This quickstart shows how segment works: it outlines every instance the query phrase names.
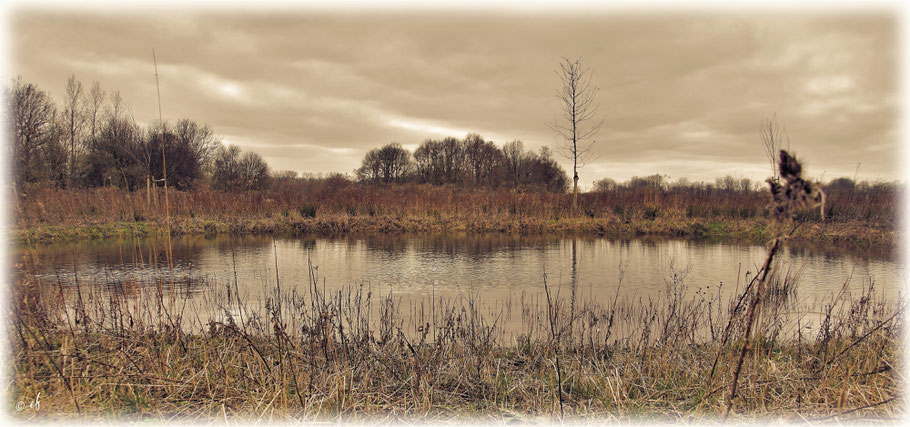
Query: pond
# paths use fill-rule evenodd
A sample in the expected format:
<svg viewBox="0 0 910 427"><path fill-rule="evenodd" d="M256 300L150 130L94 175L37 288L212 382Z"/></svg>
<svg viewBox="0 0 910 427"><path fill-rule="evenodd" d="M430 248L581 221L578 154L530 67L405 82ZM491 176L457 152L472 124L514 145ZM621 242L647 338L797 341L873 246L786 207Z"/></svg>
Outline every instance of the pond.
<svg viewBox="0 0 910 427"><path fill-rule="evenodd" d="M63 289L76 285L122 294L130 289L174 284L172 291L189 299L199 299L209 288L236 284L235 291L245 302L262 302L275 288L277 275L283 292L307 293L312 272L321 288L330 293L345 287L363 287L382 297L390 294L410 302L432 297L474 298L491 305L516 298L542 298L545 280L552 292L568 295L574 282L580 300L610 301L618 294L631 299L659 298L671 283L683 283L686 295L706 293L728 297L743 287L765 261L767 247L753 243L655 239L618 240L594 237L445 234L400 234L329 237L274 237L268 236L176 237L171 241L172 270L167 262L168 254L166 239L138 239L94 241L17 248L18 257L29 255L31 274L45 284L61 284ZM879 297L898 299L906 280L905 273L893 251L809 245L789 244L778 255L777 271L797 277L796 298L810 307L819 305L841 291L856 293L873 284Z"/></svg>

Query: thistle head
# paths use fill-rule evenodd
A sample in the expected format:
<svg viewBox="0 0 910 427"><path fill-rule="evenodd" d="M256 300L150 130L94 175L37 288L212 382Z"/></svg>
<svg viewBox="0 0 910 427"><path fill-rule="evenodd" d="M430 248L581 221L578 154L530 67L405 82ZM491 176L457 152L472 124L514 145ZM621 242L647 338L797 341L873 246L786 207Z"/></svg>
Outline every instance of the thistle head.
<svg viewBox="0 0 910 427"><path fill-rule="evenodd" d="M780 176L787 181L798 179L800 179L802 167L800 163L792 156L784 150L780 150L779 155L779 168Z"/></svg>
<svg viewBox="0 0 910 427"><path fill-rule="evenodd" d="M819 207L822 219L824 219L824 207L825 195L818 183L805 180L801 177L802 167L799 161L784 150L780 150L779 172L784 184L768 178L772 199L771 210L776 237L780 237L783 226L793 220L796 214L801 210Z"/></svg>

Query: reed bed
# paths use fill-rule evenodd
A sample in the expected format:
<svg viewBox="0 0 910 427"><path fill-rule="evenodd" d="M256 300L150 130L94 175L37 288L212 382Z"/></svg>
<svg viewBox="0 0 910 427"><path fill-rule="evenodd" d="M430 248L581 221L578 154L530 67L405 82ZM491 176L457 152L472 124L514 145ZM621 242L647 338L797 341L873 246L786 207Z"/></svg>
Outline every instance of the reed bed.
<svg viewBox="0 0 910 427"><path fill-rule="evenodd" d="M41 283L29 276L26 259L10 304L11 398L28 402L40 392L40 410L27 408L13 415L29 419L140 419L212 421L317 420L455 420L503 422L545 420L718 420L746 326L745 313L757 274L736 284L735 289L695 290L686 285L684 272L669 270L664 293L649 297L631 297L617 290L614 295L587 297L570 284L556 284L542 276L540 293L491 302L475 296L410 300L360 284L326 292L325 280L311 266L308 280L295 286L274 281L253 304L240 296L237 282L172 285L165 271L160 277L104 289L84 284ZM844 287L829 299L809 307L798 301L798 277L774 269L768 277L753 344L739 379L738 402L731 417L736 420L834 420L893 419L902 415L900 342L902 305L879 297L871 280L859 291Z"/></svg>
<svg viewBox="0 0 910 427"><path fill-rule="evenodd" d="M688 188L665 190L649 188L619 189L613 192L580 194L578 211L572 214L569 194L410 184L382 186L366 186L339 179L301 181L274 190L233 193L205 189L169 192L171 230L176 234L210 234L275 232L324 234L354 232L455 231L538 233L545 232L640 236L733 237L768 240L767 194L751 191L728 191ZM128 192L115 188L61 190L48 188L31 191L28 196L16 198L14 240L46 241L162 234L165 228L164 190ZM800 217L806 225L799 228L792 238L825 241L853 241L865 244L896 245L899 226L895 191L872 189L830 194L825 221L815 212Z"/></svg>

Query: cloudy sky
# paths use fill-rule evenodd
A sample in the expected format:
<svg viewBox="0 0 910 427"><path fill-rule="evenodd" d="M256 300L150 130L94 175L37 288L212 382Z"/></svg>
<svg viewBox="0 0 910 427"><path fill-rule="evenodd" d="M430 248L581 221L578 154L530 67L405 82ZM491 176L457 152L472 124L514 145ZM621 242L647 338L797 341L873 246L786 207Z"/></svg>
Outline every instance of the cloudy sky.
<svg viewBox="0 0 910 427"><path fill-rule="evenodd" d="M19 9L10 13L8 77L22 76L60 98L71 73L88 86L96 80L108 91L119 90L139 123L157 119L152 47L157 53L164 118L171 121L185 117L211 125L224 142L261 153L273 168L309 172L352 172L366 151L394 140L413 150L423 139L478 133L499 145L518 138L530 149L561 144L547 124L558 115L556 70L561 57L579 58L594 70L592 83L600 88L597 100L605 120L593 149L598 158L579 172L584 186L603 176L622 181L636 175L664 174L673 179L710 180L727 174L761 180L771 173L759 137L760 120L773 116L788 129L792 149L808 163L808 172L815 177L853 176L859 163L859 179L900 179L899 96L899 20L892 12L677 11L558 13L538 10L530 13L429 12L229 11L168 12L163 10L53 13L46 10ZM572 163L559 159L568 171Z"/></svg>

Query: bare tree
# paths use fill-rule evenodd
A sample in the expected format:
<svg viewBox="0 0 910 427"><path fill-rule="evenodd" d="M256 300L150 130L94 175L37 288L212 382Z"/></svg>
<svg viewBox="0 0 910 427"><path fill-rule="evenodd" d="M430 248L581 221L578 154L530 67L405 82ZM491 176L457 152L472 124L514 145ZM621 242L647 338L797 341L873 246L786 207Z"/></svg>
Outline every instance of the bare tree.
<svg viewBox="0 0 910 427"><path fill-rule="evenodd" d="M97 136L98 124L100 117L101 110L105 100L106 94L101 88L99 82L94 82L88 95L87 104L87 117L90 130L91 144L94 145L94 142Z"/></svg>
<svg viewBox="0 0 910 427"><path fill-rule="evenodd" d="M420 181L435 184L441 183L440 161L441 155L441 143L435 140L427 139L420 144L413 154L415 163L416 175Z"/></svg>
<svg viewBox="0 0 910 427"><path fill-rule="evenodd" d="M411 167L411 154L398 143L390 143L380 148L369 151L363 159L362 166L355 171L359 179L366 181L382 182L383 183L400 182L409 174Z"/></svg>
<svg viewBox="0 0 910 427"><path fill-rule="evenodd" d="M178 121L174 131L177 137L177 141L180 145L188 148L193 155L192 157L197 161L203 171L209 171L215 151L221 146L221 141L214 133L211 127L207 125L201 125L194 121L184 118Z"/></svg>
<svg viewBox="0 0 910 427"><path fill-rule="evenodd" d="M540 149L539 154L535 155L530 155L526 157L526 167L529 177L528 181L533 185L536 185L551 192L565 193L568 186L568 178L565 172L552 156L552 151L545 146Z"/></svg>
<svg viewBox="0 0 910 427"><path fill-rule="evenodd" d="M54 119L46 136L46 140L38 154L39 158L36 170L38 180L46 183L50 183L60 188L66 188L70 179L68 167L70 155L68 147L68 139L66 125L62 120Z"/></svg>
<svg viewBox="0 0 910 427"><path fill-rule="evenodd" d="M789 149L789 137L784 127L778 123L775 113L771 118L764 119L760 124L760 135L762 144L771 166L772 172L772 178L775 182L779 180L778 165L778 153L783 148ZM786 142L786 147L783 146Z"/></svg>
<svg viewBox="0 0 910 427"><path fill-rule="evenodd" d="M563 57L559 69L556 73L560 78L561 86L557 93L562 115L554 120L549 126L564 142L559 151L573 162L573 213L577 208L578 184L578 170L593 159L591 149L595 141L592 139L600 129L605 118L598 118L598 107L595 103L595 98L600 88L591 85L592 70L582 65L580 58L573 61Z"/></svg>
<svg viewBox="0 0 910 427"><path fill-rule="evenodd" d="M492 141L485 141L482 137L475 133L469 133L465 139L465 150L466 164L467 168L470 173L473 185L480 186L494 186L498 184L496 181L497 175L497 169L502 162L503 157L501 152Z"/></svg>
<svg viewBox="0 0 910 427"><path fill-rule="evenodd" d="M12 113L15 139L12 149L12 157L14 164L15 181L21 191L24 184L35 180L37 176L37 164L41 150L47 141L54 128L55 114L55 107L48 94L33 84L25 82L20 77L13 81L7 97L10 104L9 109Z"/></svg>
<svg viewBox="0 0 910 427"><path fill-rule="evenodd" d="M107 113L110 119L119 120L123 110L124 103L118 89L111 94L110 101L110 105Z"/></svg>
<svg viewBox="0 0 910 427"><path fill-rule="evenodd" d="M64 102L64 112L66 123L66 129L70 144L69 179L69 186L73 187L76 167L76 147L77 139L83 128L84 122L84 115L82 110L83 98L83 88L82 83L77 80L73 74L68 79L66 89L66 96Z"/></svg>
<svg viewBox="0 0 910 427"><path fill-rule="evenodd" d="M441 142L441 170L445 183L460 184L464 175L466 160L465 145L464 141L453 137L445 137Z"/></svg>
<svg viewBox="0 0 910 427"><path fill-rule="evenodd" d="M155 123L148 127L143 141L145 156L148 160L148 171L163 171L162 177L167 176L167 186L182 190L194 187L199 179L209 171L213 153L222 144L207 126L201 125L187 119L181 119L175 127L165 123ZM164 153L161 157L156 153Z"/></svg>
<svg viewBox="0 0 910 427"><path fill-rule="evenodd" d="M263 190L269 185L269 169L268 165L258 153L247 151L240 158L240 176L245 190Z"/></svg>
<svg viewBox="0 0 910 427"><path fill-rule="evenodd" d="M504 144L502 150L504 159L504 163L507 175L506 180L510 182L514 185L517 185L521 180L520 174L523 168L524 153L523 142L519 140L515 140Z"/></svg>
<svg viewBox="0 0 910 427"><path fill-rule="evenodd" d="M235 145L219 146L214 155L212 177L212 187L221 190L231 190L240 188L243 184L241 178L241 169L240 162L241 152L240 148Z"/></svg>

